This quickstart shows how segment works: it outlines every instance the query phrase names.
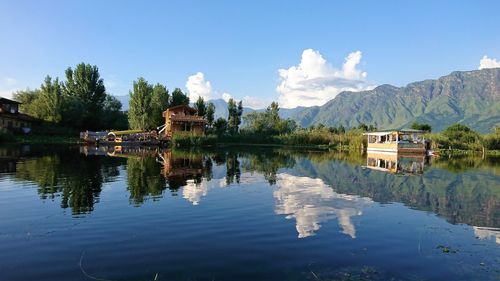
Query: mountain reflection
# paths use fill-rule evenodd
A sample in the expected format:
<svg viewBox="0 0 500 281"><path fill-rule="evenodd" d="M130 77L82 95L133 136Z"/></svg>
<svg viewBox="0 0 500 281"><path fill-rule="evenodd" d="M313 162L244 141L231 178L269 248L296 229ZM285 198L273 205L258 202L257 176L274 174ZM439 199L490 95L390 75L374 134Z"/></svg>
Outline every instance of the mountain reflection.
<svg viewBox="0 0 500 281"><path fill-rule="evenodd" d="M43 200L59 201L62 208L69 208L75 216L92 212L96 204L100 204L100 194L106 184L116 181L116 185L122 183L132 205L140 206L148 201L160 200L165 196L179 196L193 205L202 204L213 188L234 188L238 186L271 186L275 204L275 213L288 219L294 219L299 238L315 235L326 222L337 220L342 232L352 238L356 238L356 229L352 221L353 217L362 215L363 209L377 202L381 203L400 202L412 208L435 213L451 223L464 223L477 227L477 237L499 237L495 229L500 227L500 191L497 186L500 181L499 159L491 158L482 159L471 157L438 158L431 161L421 158L381 160L372 156L333 152L259 148L231 148L190 151L160 149L153 147L89 147L75 148L19 147L14 148L0 148L0 177L8 176L17 181L26 181L36 184L39 197ZM406 172L400 173L381 171L381 163L384 169L401 166ZM367 169L370 163L377 163L378 169Z"/></svg>
<svg viewBox="0 0 500 281"><path fill-rule="evenodd" d="M299 238L304 238L315 234L320 228L322 223L337 218L343 233L350 236L352 238L356 238L356 231L350 217L362 215L362 208L368 206L372 203L372 199L349 195L336 193L332 188L324 183L321 179L294 176L285 173L277 174L277 190L273 193L277 201L275 212L280 215L286 215L287 220L293 218L296 220L296 227Z"/></svg>

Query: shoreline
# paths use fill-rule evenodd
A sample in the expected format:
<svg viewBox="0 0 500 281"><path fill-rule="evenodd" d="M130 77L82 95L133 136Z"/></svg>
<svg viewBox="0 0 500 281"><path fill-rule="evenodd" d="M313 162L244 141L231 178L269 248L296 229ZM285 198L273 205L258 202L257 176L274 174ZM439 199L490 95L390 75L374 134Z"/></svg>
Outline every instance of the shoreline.
<svg viewBox="0 0 500 281"><path fill-rule="evenodd" d="M207 144L179 145L170 144L166 147L184 149L195 148L208 148L230 146L240 146L263 147L278 147L296 149L336 150L345 152L348 151L359 151L362 149L350 147L347 145L337 146L321 144L319 145L302 145L290 144L268 143L229 142L219 142L221 143ZM35 145L39 144L52 145L86 145L79 137L67 136L47 136L37 135L35 136L16 136L11 140L0 142L0 145L11 145L22 144ZM438 156L453 155L477 155L496 156L500 156L500 150L470 150L454 149L450 149L435 150L441 155ZM109 144L107 145L100 145L103 146L113 146L113 144ZM363 148L362 153L366 153L366 149ZM151 145L156 146L160 147L160 145ZM116 144L118 147L120 144Z"/></svg>

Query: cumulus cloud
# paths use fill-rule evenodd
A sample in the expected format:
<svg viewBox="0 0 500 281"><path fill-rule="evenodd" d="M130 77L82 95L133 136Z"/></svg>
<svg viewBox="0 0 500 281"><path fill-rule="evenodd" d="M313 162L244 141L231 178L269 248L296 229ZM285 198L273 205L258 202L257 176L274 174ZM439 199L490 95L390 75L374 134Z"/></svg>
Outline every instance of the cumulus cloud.
<svg viewBox="0 0 500 281"><path fill-rule="evenodd" d="M345 59L344 63L340 69L334 67L328 63L318 51L311 49L305 49L302 54L300 63L287 69L279 69L280 82L276 89L279 94L279 100L280 106L287 108L291 108L299 106L309 106L322 105L333 98L342 91L358 91L372 89L374 86L366 80L367 73L357 68L362 59L362 51L351 52Z"/></svg>
<svg viewBox="0 0 500 281"><path fill-rule="evenodd" d="M201 72L197 72L196 74L189 76L187 81L186 83L186 87L189 93L189 97L192 102L196 101L200 96L204 98L206 100L210 99L212 96L212 89L210 81L205 80L205 75Z"/></svg>
<svg viewBox="0 0 500 281"><path fill-rule="evenodd" d="M225 92L222 94L222 96L223 100L227 102L233 97L229 94L230 93Z"/></svg>
<svg viewBox="0 0 500 281"><path fill-rule="evenodd" d="M490 58L485 55L480 61L480 64L478 69L495 68L499 68L500 66L500 61L497 60L493 58Z"/></svg>

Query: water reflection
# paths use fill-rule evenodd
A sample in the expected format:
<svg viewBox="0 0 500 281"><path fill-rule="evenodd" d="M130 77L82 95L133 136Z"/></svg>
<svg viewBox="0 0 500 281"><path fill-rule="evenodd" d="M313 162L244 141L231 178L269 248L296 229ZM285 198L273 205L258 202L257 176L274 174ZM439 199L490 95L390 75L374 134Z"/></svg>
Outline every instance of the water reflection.
<svg viewBox="0 0 500 281"><path fill-rule="evenodd" d="M284 173L277 174L277 189L273 194L277 201L275 210L276 214L285 215L287 219L295 219L299 239L314 235L320 228L321 224L333 219L337 219L343 233L350 236L352 238L356 238L356 229L350 217L362 215L362 209L368 206L372 203L372 199L352 195L340 194L334 191L331 186L327 185L319 178L300 177L291 175Z"/></svg>
<svg viewBox="0 0 500 281"><path fill-rule="evenodd" d="M393 173L414 174L423 174L426 162L429 163L429 158L422 154L402 154L394 153L372 152L367 152L367 160L366 167L371 169L376 170Z"/></svg>
<svg viewBox="0 0 500 281"><path fill-rule="evenodd" d="M335 152L256 148L251 149L233 148L192 151L167 150L150 147L115 147L45 148L23 148L0 150L0 163L5 162L3 172L13 173L15 180L35 183L41 200L60 200L62 208L70 208L75 215L88 214L100 200L100 194L105 184L114 181L123 182L129 195L130 203L139 206L149 200L153 201L160 200L169 193L174 196L179 195L194 205L201 204L205 197L210 196L210 188L225 187L233 188L238 185L261 185L265 183L273 188L272 195L275 201L275 214L295 220L298 236L302 238L314 235L328 221L337 220L343 233L355 239L356 231L352 218L363 214L363 209L374 203L400 202L416 209L432 212L445 218L452 223L464 223L478 227L476 235L480 237L498 237L492 229L500 227L500 200L498 159L463 158L435 159L431 162L422 157L399 157L375 155L344 154ZM367 168L376 164L377 169L365 169L364 164ZM413 173L419 176L408 175Z"/></svg>

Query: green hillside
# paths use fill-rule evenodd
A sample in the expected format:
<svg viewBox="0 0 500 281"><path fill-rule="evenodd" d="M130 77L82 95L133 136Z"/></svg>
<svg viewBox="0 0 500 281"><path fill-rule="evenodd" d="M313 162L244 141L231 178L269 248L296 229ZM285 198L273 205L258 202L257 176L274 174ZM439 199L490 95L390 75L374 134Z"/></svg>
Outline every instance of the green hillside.
<svg viewBox="0 0 500 281"><path fill-rule="evenodd" d="M304 127L320 123L330 126L337 126L341 124L347 127L354 127L361 123L375 124L381 129L387 129L407 127L415 121L431 124L434 131L440 131L454 123L462 123L480 132L486 133L496 126L500 126L500 68L471 71L457 71L436 80L426 80L409 84L404 87L397 87L389 85L381 85L372 90L359 92L343 92L323 106L306 108L295 113L290 117Z"/></svg>

